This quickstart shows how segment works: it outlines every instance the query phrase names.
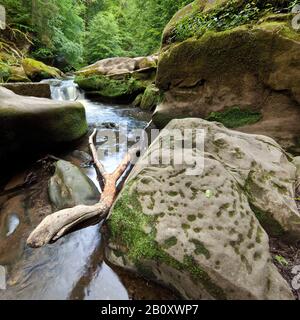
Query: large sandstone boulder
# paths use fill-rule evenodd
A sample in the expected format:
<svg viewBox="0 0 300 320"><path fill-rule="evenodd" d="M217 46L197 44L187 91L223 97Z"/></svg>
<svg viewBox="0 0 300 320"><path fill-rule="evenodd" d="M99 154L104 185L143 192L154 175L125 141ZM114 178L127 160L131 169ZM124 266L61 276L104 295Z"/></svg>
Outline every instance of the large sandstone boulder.
<svg viewBox="0 0 300 320"><path fill-rule="evenodd" d="M0 163L9 159L25 151L28 153L46 148L57 144L75 141L84 135L87 131L87 125L84 108L79 102L55 101L48 99L20 96L5 88L0 86Z"/></svg>
<svg viewBox="0 0 300 320"><path fill-rule="evenodd" d="M265 136L247 134L230 130L219 124L199 119L172 120L139 161L130 176L127 185L118 198L107 221L108 233L107 257L112 263L137 272L146 277L163 283L179 292L184 298L191 299L293 299L290 288L273 264L269 250L269 240L266 230L272 234L279 235L287 234L293 237L300 237L300 216L294 200L295 195L294 188L296 176L296 167L286 155L275 141ZM164 149L160 155L162 141L169 140L173 129L182 133L187 129L201 129L205 131L204 152L200 157L201 146L185 149L185 163L176 165L158 164L170 156L170 151ZM204 161L203 171L191 176L189 170L194 166L195 154ZM177 134L171 149L171 160L178 153L184 139ZM147 162L151 156L152 162Z"/></svg>
<svg viewBox="0 0 300 320"><path fill-rule="evenodd" d="M97 62L78 71L76 74L75 82L83 89L87 91L89 95L94 95L108 101L130 103L141 93L145 91L146 87L154 81L157 64L157 57L153 56L148 57L143 57L133 58L121 57L104 59Z"/></svg>
<svg viewBox="0 0 300 320"><path fill-rule="evenodd" d="M79 168L67 161L60 160L56 164L56 168L55 173L51 179L49 183L49 196L52 204L55 210L59 210L76 206L81 204L88 205L92 205L98 202L100 198L100 194L93 181L88 178Z"/></svg>
<svg viewBox="0 0 300 320"><path fill-rule="evenodd" d="M156 85L165 92L164 99L157 109L154 120L157 126L163 128L172 118L199 117L210 120L216 120L231 128L237 128L243 132L264 134L273 137L288 150L295 153L300 152L299 138L300 128L298 124L300 120L300 34L293 29L291 25L292 16L288 14L259 14L250 20L238 19L229 22L225 12L231 12L229 18L238 15L248 2L238 1L231 2L225 1L197 1L192 6L188 6L175 16L166 29L163 38L163 46L158 66ZM201 16L204 20L203 25L193 25L192 21L201 21ZM216 26L212 27L217 16L223 17ZM205 11L205 15L200 12Z"/></svg>

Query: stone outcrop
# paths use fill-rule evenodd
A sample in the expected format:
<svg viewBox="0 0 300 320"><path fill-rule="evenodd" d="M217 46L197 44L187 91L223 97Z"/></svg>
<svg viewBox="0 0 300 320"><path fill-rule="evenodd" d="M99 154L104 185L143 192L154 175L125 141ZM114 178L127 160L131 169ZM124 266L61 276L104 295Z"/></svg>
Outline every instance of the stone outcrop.
<svg viewBox="0 0 300 320"><path fill-rule="evenodd" d="M199 119L172 120L138 162L130 176L127 184L114 205L107 222L107 257L112 263L137 272L145 277L161 282L174 289L187 299L294 299L291 290L274 265L269 250L269 241L268 234L300 238L300 217L295 201L296 167L276 142L270 138L259 135L252 135L230 130L220 124ZM183 134L186 129L205 130L204 151L202 143L187 147L184 151L184 161L175 165L170 162L162 162L170 157L170 149L162 149L163 141L168 141L176 129L177 131L171 150L171 162L180 152L183 141L191 141ZM199 163L203 160L203 169L191 175L190 170L195 168L195 155Z"/></svg>
<svg viewBox="0 0 300 320"><path fill-rule="evenodd" d="M181 10L171 21L164 31L163 44L159 61L156 84L160 90L164 91L164 99L157 109L154 117L154 121L158 127L163 128L172 118L200 117L205 119L218 121L230 128L235 128L243 132L263 134L270 136L290 151L296 153L300 152L299 138L300 130L299 124L300 118L300 35L291 27L291 21L293 17L289 14L273 14L269 12L264 15L260 14L249 20L238 19L231 21L245 6L247 2L239 1L195 1L195 3ZM218 25L212 27L216 16L223 16ZM198 25L196 21L202 21L203 25ZM276 1L271 1L276 9ZM226 11L230 13L226 19Z"/></svg>

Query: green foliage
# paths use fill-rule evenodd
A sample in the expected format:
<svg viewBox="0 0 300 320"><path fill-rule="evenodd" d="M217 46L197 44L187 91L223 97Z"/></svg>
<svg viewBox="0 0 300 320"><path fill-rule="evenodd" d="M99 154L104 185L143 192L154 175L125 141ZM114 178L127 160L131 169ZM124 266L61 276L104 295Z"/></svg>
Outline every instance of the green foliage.
<svg viewBox="0 0 300 320"><path fill-rule="evenodd" d="M275 258L275 259L280 265L284 266L288 266L289 263L288 262L285 258L280 255L276 255Z"/></svg>
<svg viewBox="0 0 300 320"><path fill-rule="evenodd" d="M7 13L7 20L9 27L14 35L19 29L27 33L27 39L31 38L33 45L31 48L31 55L36 58L43 60L52 57L59 57L65 60L68 65L75 67L82 63L82 43L84 27L83 20L80 16L81 10L81 2L72 0L50 0L46 1L38 0L25 0L21 1L11 0L4 0L0 2L5 6ZM12 40L21 47L25 45L20 40L20 44L15 37Z"/></svg>
<svg viewBox="0 0 300 320"><path fill-rule="evenodd" d="M191 0L167 0L163 1L159 0L113 0L103 2L102 10L92 18L88 25L85 44L85 58L87 63L92 63L96 61L107 57L126 56L130 57L150 54L159 49L160 45L162 32L165 26L178 9L193 1Z"/></svg>
<svg viewBox="0 0 300 320"><path fill-rule="evenodd" d="M238 107L234 107L232 108L227 110L223 112L212 112L206 119L206 120L219 122L223 124L228 128L235 128L240 127L246 125L253 124L257 122L261 119L262 116L260 112L256 112L248 110L243 110Z"/></svg>
<svg viewBox="0 0 300 320"><path fill-rule="evenodd" d="M189 16L183 19L177 24L175 32L171 41L182 41L190 37L196 36L199 37L203 35L206 30L222 31L234 28L241 25L255 23L263 16L269 13L288 13L292 7L290 1L284 0L263 1L259 0L248 1L230 0L224 5L218 6L214 9L204 13L203 12L195 11ZM296 0L292 5L294 6L300 0Z"/></svg>

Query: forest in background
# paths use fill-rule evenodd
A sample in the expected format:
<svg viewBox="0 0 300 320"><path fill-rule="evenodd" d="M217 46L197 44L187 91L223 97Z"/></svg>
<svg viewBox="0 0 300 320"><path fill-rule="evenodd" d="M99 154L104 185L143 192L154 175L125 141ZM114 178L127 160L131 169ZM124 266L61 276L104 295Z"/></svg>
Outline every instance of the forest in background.
<svg viewBox="0 0 300 320"><path fill-rule="evenodd" d="M5 37L24 51L28 52L34 58L59 67L65 70L77 68L104 58L120 56L138 56L151 54L159 49L162 31L169 20L179 9L192 1L188 0L45 0L1 0L0 3L7 9L7 31L1 33L1 38Z"/></svg>

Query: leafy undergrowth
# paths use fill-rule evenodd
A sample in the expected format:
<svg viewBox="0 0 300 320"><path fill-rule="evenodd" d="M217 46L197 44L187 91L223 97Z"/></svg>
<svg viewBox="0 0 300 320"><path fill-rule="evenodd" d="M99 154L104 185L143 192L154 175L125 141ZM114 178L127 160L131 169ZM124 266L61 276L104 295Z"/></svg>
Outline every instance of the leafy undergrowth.
<svg viewBox="0 0 300 320"><path fill-rule="evenodd" d="M181 20L177 25L175 29L175 32L171 40L173 42L186 40L186 39L194 36L201 37L207 30L222 31L234 28L243 25L256 23L261 18L269 14L290 13L292 8L297 4L300 4L299 0L290 1L284 0L277 0L269 1L255 0L250 2L246 1L230 0L225 5L219 6L211 10L204 13L196 10L190 15Z"/></svg>

